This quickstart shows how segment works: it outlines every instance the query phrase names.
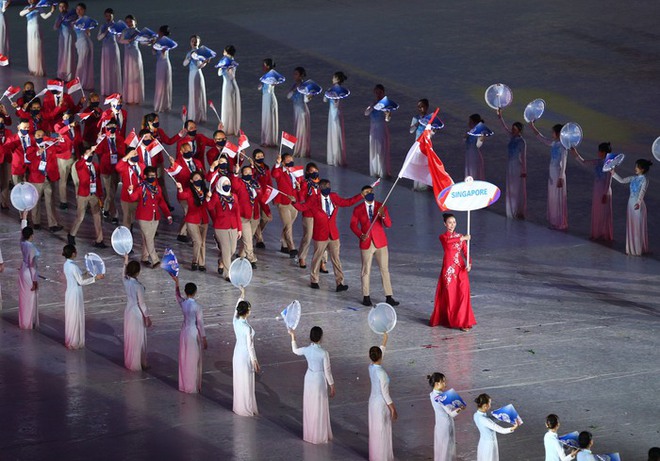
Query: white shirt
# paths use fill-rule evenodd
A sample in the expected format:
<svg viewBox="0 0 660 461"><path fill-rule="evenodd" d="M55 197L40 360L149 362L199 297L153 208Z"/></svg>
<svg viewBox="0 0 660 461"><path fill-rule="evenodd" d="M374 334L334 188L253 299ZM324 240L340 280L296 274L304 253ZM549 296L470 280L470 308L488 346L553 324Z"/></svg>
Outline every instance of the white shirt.
<svg viewBox="0 0 660 461"><path fill-rule="evenodd" d="M557 433L549 430L544 437L545 461L568 461L574 458L571 454L565 454L564 449L558 438Z"/></svg>

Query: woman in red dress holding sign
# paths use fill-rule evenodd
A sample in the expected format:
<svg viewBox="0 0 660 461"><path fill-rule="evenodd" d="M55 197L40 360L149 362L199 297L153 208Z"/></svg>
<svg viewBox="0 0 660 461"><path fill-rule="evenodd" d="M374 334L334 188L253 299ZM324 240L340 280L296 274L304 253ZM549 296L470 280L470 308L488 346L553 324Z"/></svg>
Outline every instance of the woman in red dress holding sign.
<svg viewBox="0 0 660 461"><path fill-rule="evenodd" d="M470 239L470 235L462 235L455 232L456 224L456 219L453 214L445 213L443 217L447 231L439 236L444 251L443 264L436 291L434 310L430 320L430 327L441 325L450 328L457 328L467 332L476 322L471 306L469 281L468 276L471 266L467 258L467 248L466 241Z"/></svg>

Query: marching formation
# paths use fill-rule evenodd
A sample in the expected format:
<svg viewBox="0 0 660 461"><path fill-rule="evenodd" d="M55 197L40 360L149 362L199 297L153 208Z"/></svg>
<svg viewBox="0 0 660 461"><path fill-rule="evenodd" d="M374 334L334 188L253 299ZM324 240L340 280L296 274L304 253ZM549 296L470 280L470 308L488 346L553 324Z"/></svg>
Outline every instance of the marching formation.
<svg viewBox="0 0 660 461"><path fill-rule="evenodd" d="M335 292L349 290L342 267L337 219L340 208L352 208L350 227L360 247L362 305L372 306L370 278L374 258L380 270L385 303L398 307L390 278L386 229L393 225L387 206L374 198L380 179L347 197L338 194L313 161L296 165L297 159L311 157L310 113L306 103L324 91L299 66L293 70L293 84L286 95L293 103L294 135L279 130L276 87L287 79L276 71L272 58L263 59L261 147L247 154L251 142L241 128L241 98L236 76L235 46L226 45L216 67L223 83L220 114L207 98L203 70L217 55L193 34L183 65L189 69L188 101L181 131L167 134L160 126L159 114L172 109L172 69L168 52L176 47L165 24L156 33L147 28L137 29L137 19L131 15L115 22L113 9L106 8L102 25L87 16L83 2L70 11L68 3L30 0L19 15L27 19L28 69L33 76L44 76L42 35L38 25L57 11L58 55L57 75L37 94L33 81L8 88L4 94L17 114L16 134L8 127L14 124L7 108L0 104L0 207L9 208L11 188L29 182L36 192L36 205L29 210L20 209L22 265L19 274L19 328L38 328L38 261L41 253L33 242L45 212L48 232L63 232L61 215L67 213L72 186L76 209L62 253L67 287L64 303L66 348L79 349L85 346L84 286L103 280L103 273L85 278L77 263L77 240L88 239L94 248L107 249L105 231L120 224L141 237L139 261L124 257L123 282L127 299L124 317L124 364L131 371L147 369L147 330L152 324L143 286L138 279L142 268L160 268L162 252L155 242L161 220L174 225L175 198L182 213L177 230L177 241L192 244L189 271L211 271L230 282L230 267L234 258L244 258L258 270L258 250L265 250L264 234L276 208L281 222L280 251L310 273L309 288L320 290L329 259L333 267ZM569 154L594 175L591 239L612 241L611 179L631 185L627 219L626 254L641 255L648 252L645 197L651 161L640 159L635 163L635 176L624 177L603 168L613 149L608 142L599 145L598 159L584 159L574 146L567 149L560 139L562 125L554 125L551 139L540 134L532 119L528 124L540 141L550 147L547 216L549 227L562 231L568 228L566 170ZM430 324L468 331L477 323L471 306L468 274L472 268L468 247L471 236L456 233L456 217L448 212L442 216L447 231L439 236L444 253ZM323 329L315 325L310 332L310 346L299 347L294 330L289 330L292 352L307 359L303 404L303 440L316 444L333 440L328 399L336 394L328 352L322 347ZM202 391L202 352L207 346L202 306L196 301L198 286L188 282L181 291L179 278L174 274L175 298L183 314L179 353L179 390L190 394ZM370 347L369 450L371 460L393 460L392 425L398 415L390 391L390 378L382 365L389 334L384 333L381 346ZM248 321L252 307L243 292L234 309L233 412L244 417L258 415L254 377L260 370L254 343L255 332ZM467 407L438 371L428 376L431 403L435 413L434 460L456 460L454 419ZM363 111L370 120L369 147L369 175L378 178L391 178L389 122L398 105L387 98L384 86L374 86L374 102ZM525 219L527 155L522 123L507 124L499 107L496 113L509 136L505 212L510 219ZM489 417L491 397L478 395L473 420L479 431L478 461L499 460L496 433L512 433L523 422L516 412L492 411L492 415L510 425L502 426ZM341 99L350 96L344 72L336 72L323 98L328 104L327 165L347 166ZM545 460L591 459L592 436L588 432L558 437L559 419L553 413L546 418ZM479 181L486 180L482 148L490 132L479 114L472 114L465 139L465 175ZM142 104L146 98L140 46L150 46L157 58L154 111L144 115L138 126L130 123L123 104ZM429 113L429 101L421 98L410 126L429 165L440 163L430 144L431 137L444 123ZM95 85L92 32L95 28L102 47L99 92L89 92ZM9 49L4 22L8 1L3 2L0 18L0 59L8 63ZM207 122L207 106L217 114L217 128L209 137L198 130L198 123ZM210 225L218 264L206 264ZM78 235L89 210L93 224L93 235ZM302 238L298 246L294 238L294 226L301 213ZM415 175L415 191L436 183ZM279 149L271 168L265 161L270 148ZM166 181L172 181L177 195L170 197ZM125 46L122 67L119 45ZM70 95L82 92L77 102Z"/></svg>

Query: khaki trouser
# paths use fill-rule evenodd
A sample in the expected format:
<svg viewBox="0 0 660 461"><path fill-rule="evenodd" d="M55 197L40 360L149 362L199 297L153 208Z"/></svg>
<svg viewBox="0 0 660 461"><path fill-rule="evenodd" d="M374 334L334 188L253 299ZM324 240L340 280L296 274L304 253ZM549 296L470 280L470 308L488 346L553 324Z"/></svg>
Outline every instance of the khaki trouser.
<svg viewBox="0 0 660 461"><path fill-rule="evenodd" d="M77 170L73 166L75 162L75 158L71 157L70 159L57 158L58 169L60 174L59 187L59 199L60 203L67 203L67 182L70 175L73 180L75 188L74 190L78 190L78 181Z"/></svg>
<svg viewBox="0 0 660 461"><path fill-rule="evenodd" d="M259 220L241 218L242 224L241 250L238 256L247 258L248 261L256 263L257 259L254 253L253 244L253 236L254 232L259 226Z"/></svg>
<svg viewBox="0 0 660 461"><path fill-rule="evenodd" d="M215 237L220 247L220 257L218 261L218 267L221 261L224 267L223 272L223 277L229 277L229 268L231 264L231 259L235 251L236 251L238 231L237 229L215 229Z"/></svg>
<svg viewBox="0 0 660 461"><path fill-rule="evenodd" d="M208 227L208 224L197 224L187 223L187 228L188 234L192 240L193 244L193 252L192 263L197 264L200 266L205 266L206 245L205 245Z"/></svg>
<svg viewBox="0 0 660 461"><path fill-rule="evenodd" d="M141 261L149 261L149 257L152 264L156 264L161 260L155 250L155 236L160 221L154 220L149 221L141 220L137 220L141 231L142 239L142 254Z"/></svg>
<svg viewBox="0 0 660 461"><path fill-rule="evenodd" d="M122 217L122 225L130 229L132 224L135 220L136 211L138 202L129 202L121 201Z"/></svg>
<svg viewBox="0 0 660 461"><path fill-rule="evenodd" d="M40 201L43 194L46 210L48 223L48 227L53 227L58 225L55 209L55 205L52 194L53 192L53 182L47 180L42 183L30 183L36 188L38 195L37 205L32 209L31 213L33 225L41 223L41 211Z"/></svg>
<svg viewBox="0 0 660 461"><path fill-rule="evenodd" d="M363 296L370 296L370 276L372 261L374 256L379 267L384 291L386 296L392 296L393 292L390 280L390 277L388 265L388 247L386 246L377 249L372 240L370 247L365 250L361 250L361 257L362 263L361 278L362 290Z"/></svg>
<svg viewBox="0 0 660 461"><path fill-rule="evenodd" d="M254 230L254 235L257 242L263 242L263 231L270 221L267 216L263 208L260 211L260 217L259 224Z"/></svg>
<svg viewBox="0 0 660 461"><path fill-rule="evenodd" d="M115 172L108 174L102 174L101 179L105 194L105 199L103 209L106 212L111 216L109 217L115 218L119 215L117 214L116 201L116 197L119 178L117 173Z"/></svg>
<svg viewBox="0 0 660 461"><path fill-rule="evenodd" d="M305 264L309 250L312 238L313 232L314 219L311 217L303 217L302 220L303 232L303 236L299 248L299 256L298 254L299 262ZM327 251L322 255L322 262L326 263L328 258Z"/></svg>
<svg viewBox="0 0 660 461"><path fill-rule="evenodd" d="M281 245L288 248L289 251L297 249L293 241L293 224L297 216L298 212L292 205L277 204L283 227L281 235Z"/></svg>
<svg viewBox="0 0 660 461"><path fill-rule="evenodd" d="M13 185L17 185L25 181L25 175L14 175L12 174L11 176Z"/></svg>
<svg viewBox="0 0 660 461"><path fill-rule="evenodd" d="M312 261L311 276L311 283L318 283L320 267L323 255L327 249L332 264L336 282L337 285L344 283L344 276L339 255L340 251L340 240L334 240L318 241L314 240L314 252Z"/></svg>
<svg viewBox="0 0 660 461"><path fill-rule="evenodd" d="M10 199L9 188L11 176L11 163L6 163L2 162L4 163L0 163L0 204L4 207L8 207L10 203Z"/></svg>
<svg viewBox="0 0 660 461"><path fill-rule="evenodd" d="M87 206L89 206L93 219L96 236L95 242L103 242L103 236L101 222L101 212L99 198L95 195L91 194L86 197L77 196L77 208L76 219L69 234L75 237L85 217Z"/></svg>
<svg viewBox="0 0 660 461"><path fill-rule="evenodd" d="M180 200L178 201L183 211L183 217L180 225L178 231L178 235L186 236L188 231L187 228L185 220L185 215L187 214L188 210L188 204L187 200Z"/></svg>

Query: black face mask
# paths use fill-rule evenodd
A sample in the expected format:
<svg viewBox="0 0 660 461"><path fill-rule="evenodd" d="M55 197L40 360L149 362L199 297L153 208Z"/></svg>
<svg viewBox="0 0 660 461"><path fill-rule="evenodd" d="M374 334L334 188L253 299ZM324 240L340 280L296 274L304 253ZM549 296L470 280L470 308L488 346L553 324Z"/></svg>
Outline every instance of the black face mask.
<svg viewBox="0 0 660 461"><path fill-rule="evenodd" d="M111 127L107 128L107 131L112 134L114 134L116 132L116 128L114 127Z"/></svg>
<svg viewBox="0 0 660 461"><path fill-rule="evenodd" d="M308 176L309 179L315 179L319 178L319 173L317 172L311 172L313 173L309 173Z"/></svg>
<svg viewBox="0 0 660 461"><path fill-rule="evenodd" d="M25 103L32 99L36 96L36 93L33 91L29 90L23 92L23 102Z"/></svg>
<svg viewBox="0 0 660 461"><path fill-rule="evenodd" d="M255 159L255 162L259 164L263 164L265 160L264 158L258 158L260 159Z"/></svg>
<svg viewBox="0 0 660 461"><path fill-rule="evenodd" d="M228 170L229 166L228 163L222 163L218 165L218 168L221 170Z"/></svg>
<svg viewBox="0 0 660 461"><path fill-rule="evenodd" d="M286 162L285 166L290 168L294 166L294 162L292 161L291 161L287 163Z"/></svg>
<svg viewBox="0 0 660 461"><path fill-rule="evenodd" d="M199 187L197 188L202 188L204 184L204 181L202 180L196 180L198 181L193 181L194 186Z"/></svg>
<svg viewBox="0 0 660 461"><path fill-rule="evenodd" d="M159 128L159 122L152 122L152 124L151 124L153 128Z"/></svg>
<svg viewBox="0 0 660 461"><path fill-rule="evenodd" d="M251 181L252 179L252 175L250 175L244 174L246 175L242 175L242 179L245 181Z"/></svg>
<svg viewBox="0 0 660 461"><path fill-rule="evenodd" d="M197 132L196 130L191 130L193 131L189 131L188 130L187 135L194 138L196 136Z"/></svg>
<svg viewBox="0 0 660 461"><path fill-rule="evenodd" d="M35 117L39 115L40 114L40 110L31 110L30 112L33 117Z"/></svg>
<svg viewBox="0 0 660 461"><path fill-rule="evenodd" d="M187 152L185 152L182 154L185 159L192 159L193 157L193 152L191 151Z"/></svg>
<svg viewBox="0 0 660 461"><path fill-rule="evenodd" d="M216 145L220 147L224 147L225 146L227 141L225 140L227 139L223 139L223 140L216 141Z"/></svg>
<svg viewBox="0 0 660 461"><path fill-rule="evenodd" d="M99 107L100 103L101 102L91 102L90 104L90 108L95 108Z"/></svg>
<svg viewBox="0 0 660 461"><path fill-rule="evenodd" d="M91 164L93 161L93 157L89 157L84 160L89 164Z"/></svg>
<svg viewBox="0 0 660 461"><path fill-rule="evenodd" d="M151 144L152 140L150 139L146 139L142 141L143 145L148 146Z"/></svg>
<svg viewBox="0 0 660 461"><path fill-rule="evenodd" d="M331 188L329 187L328 187L321 189L321 191L322 195L327 196L331 193Z"/></svg>
<svg viewBox="0 0 660 461"><path fill-rule="evenodd" d="M156 180L158 178L153 177L150 177L146 178L146 180L149 184L153 184Z"/></svg>

